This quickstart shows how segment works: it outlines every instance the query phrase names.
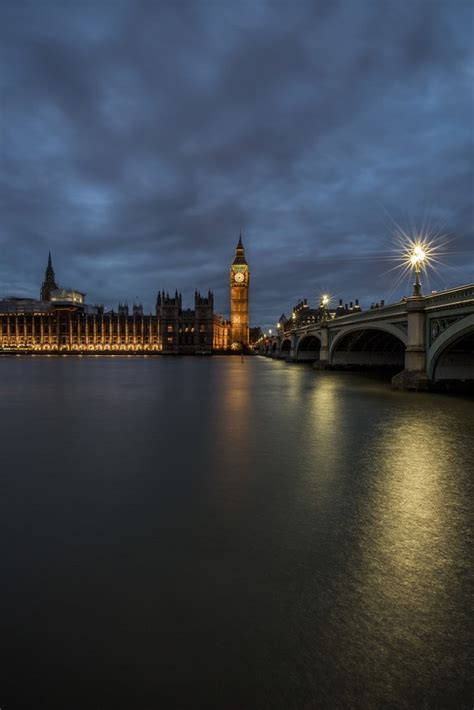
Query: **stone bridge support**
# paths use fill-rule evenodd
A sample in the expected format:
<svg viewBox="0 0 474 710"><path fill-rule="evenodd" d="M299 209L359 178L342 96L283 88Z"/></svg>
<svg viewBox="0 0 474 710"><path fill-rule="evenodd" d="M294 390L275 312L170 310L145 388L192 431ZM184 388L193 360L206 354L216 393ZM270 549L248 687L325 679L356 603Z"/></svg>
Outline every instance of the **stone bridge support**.
<svg viewBox="0 0 474 710"><path fill-rule="evenodd" d="M327 369L329 366L329 330L327 324L323 322L321 325L319 334L321 343L319 354L319 360L313 363L313 369Z"/></svg>
<svg viewBox="0 0 474 710"><path fill-rule="evenodd" d="M430 387L426 369L426 314L422 297L412 297L407 300L407 345L405 355L405 369L391 379L393 387L397 389L426 390Z"/></svg>
<svg viewBox="0 0 474 710"><path fill-rule="evenodd" d="M286 358L286 362L293 363L297 361L297 349L298 337L296 333L292 333L291 336L291 345L288 357Z"/></svg>

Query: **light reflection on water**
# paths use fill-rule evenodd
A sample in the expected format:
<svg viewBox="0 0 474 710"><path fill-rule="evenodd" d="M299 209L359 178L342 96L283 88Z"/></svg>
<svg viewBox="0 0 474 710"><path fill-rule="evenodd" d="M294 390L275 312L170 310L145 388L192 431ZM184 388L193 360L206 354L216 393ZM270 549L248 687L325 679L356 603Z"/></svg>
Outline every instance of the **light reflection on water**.
<svg viewBox="0 0 474 710"><path fill-rule="evenodd" d="M406 706L418 706L426 701L426 687L438 688L431 702L446 703L452 692L440 686L439 673L463 683L459 665L467 666L468 658L462 651L459 656L452 653L454 639L463 637L466 631L454 609L466 592L468 548L457 499L469 493L470 481L453 466L453 449L458 443L442 412L428 412L424 420L420 411L406 414L390 427L382 425L376 429L374 438L367 448L365 457L367 469L372 468L375 476L364 490L364 498L358 502L356 545L352 552L353 564L345 582L348 591L343 616L348 644L343 654L349 668L357 662L354 651L358 651L371 671L371 682L358 692L359 699L365 695L368 703L377 694L394 703L405 697Z"/></svg>
<svg viewBox="0 0 474 710"><path fill-rule="evenodd" d="M472 400L392 392L386 384L345 373L314 373L310 368L254 359L227 358L166 360L160 359L2 359L0 401L2 494L0 516L3 568L10 585L3 589L2 637L10 650L5 677L6 698L22 705L47 699L50 707L91 707L91 696L102 707L223 707L227 708L398 707L468 707L471 696L469 685L471 520L474 418Z"/></svg>

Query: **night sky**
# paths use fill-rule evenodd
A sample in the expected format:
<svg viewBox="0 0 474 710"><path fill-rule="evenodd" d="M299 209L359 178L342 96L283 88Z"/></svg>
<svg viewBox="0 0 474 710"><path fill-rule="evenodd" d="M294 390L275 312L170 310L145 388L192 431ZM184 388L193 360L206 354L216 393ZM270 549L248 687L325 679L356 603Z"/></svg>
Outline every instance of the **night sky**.
<svg viewBox="0 0 474 710"><path fill-rule="evenodd" d="M157 289L182 290L185 305L192 305L194 289L214 289L217 311L228 314L228 270L241 227L251 271L251 323L269 327L302 296L314 303L323 289L347 301L359 298L364 307L381 298L393 300L410 292L410 279L394 291L391 264L378 260L394 247L394 221L408 230L425 224L450 236L445 263L429 283L433 289L474 281L473 212L473 7L470 0L279 1L201 0L172 2L5 0L1 3L0 295L37 296L50 248L59 285L85 290L88 302L110 306L139 297L148 312L154 305Z"/></svg>

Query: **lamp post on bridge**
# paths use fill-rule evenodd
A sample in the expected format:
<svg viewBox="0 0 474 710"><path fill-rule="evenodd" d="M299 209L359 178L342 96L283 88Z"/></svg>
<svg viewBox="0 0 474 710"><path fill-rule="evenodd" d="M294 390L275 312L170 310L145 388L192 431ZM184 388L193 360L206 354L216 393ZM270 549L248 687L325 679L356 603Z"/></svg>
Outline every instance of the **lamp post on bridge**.
<svg viewBox="0 0 474 710"><path fill-rule="evenodd" d="M421 297L421 287L420 274L427 256L425 251L420 244L415 244L412 252L410 256L410 264L414 267L415 271L415 282L413 286L413 297Z"/></svg>
<svg viewBox="0 0 474 710"><path fill-rule="evenodd" d="M329 312L328 308L331 300L330 294L325 293L320 296L319 306L320 308L320 340L319 359L312 364L315 369L326 369L329 364L329 334L328 330Z"/></svg>
<svg viewBox="0 0 474 710"><path fill-rule="evenodd" d="M330 301L330 296L327 294L322 294L320 297L320 309L322 310L321 319L321 323L326 323L328 319L328 308Z"/></svg>
<svg viewBox="0 0 474 710"><path fill-rule="evenodd" d="M426 371L426 354L427 350L426 333L426 313L424 300L422 296L420 274L425 264L429 264L431 251L428 243L419 241L411 244L406 253L406 259L409 266L414 268L415 274L412 297L407 299L407 340L405 354L405 369L392 378L392 385L397 388L404 389L414 389L421 390L428 389L428 377Z"/></svg>

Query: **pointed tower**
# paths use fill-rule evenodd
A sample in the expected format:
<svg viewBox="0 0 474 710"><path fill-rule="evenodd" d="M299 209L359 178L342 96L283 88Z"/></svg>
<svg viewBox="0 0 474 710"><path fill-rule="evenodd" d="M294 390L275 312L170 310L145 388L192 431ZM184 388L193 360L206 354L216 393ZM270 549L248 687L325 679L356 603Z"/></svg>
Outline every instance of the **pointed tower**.
<svg viewBox="0 0 474 710"><path fill-rule="evenodd" d="M45 273L45 278L41 288L40 295L40 299L44 301L51 301L51 291L56 290L58 287L55 281L55 275L52 263L51 257L51 253L49 251L48 262L47 267Z"/></svg>
<svg viewBox="0 0 474 710"><path fill-rule="evenodd" d="M234 259L230 268L231 342L232 348L236 349L248 347L249 342L249 268L245 256L241 233L240 233Z"/></svg>

